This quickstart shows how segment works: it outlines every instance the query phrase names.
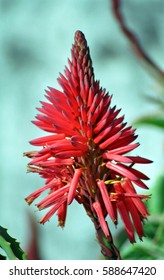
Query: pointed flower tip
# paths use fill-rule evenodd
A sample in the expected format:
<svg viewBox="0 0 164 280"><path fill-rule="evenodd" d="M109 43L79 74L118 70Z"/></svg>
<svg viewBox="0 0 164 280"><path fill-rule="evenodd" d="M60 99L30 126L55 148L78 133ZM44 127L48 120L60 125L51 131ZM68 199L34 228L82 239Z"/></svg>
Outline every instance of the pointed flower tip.
<svg viewBox="0 0 164 280"><path fill-rule="evenodd" d="M75 45L79 46L81 50L86 49L87 45L87 42L83 33L79 30L78 29L75 33L74 39L75 41Z"/></svg>
<svg viewBox="0 0 164 280"><path fill-rule="evenodd" d="M85 36L83 32L79 30L78 29L75 33L74 39L75 37L75 42L78 42L80 40L85 40L86 42Z"/></svg>
<svg viewBox="0 0 164 280"><path fill-rule="evenodd" d="M46 221L44 221L44 218L41 218L39 221L39 223L44 225Z"/></svg>
<svg viewBox="0 0 164 280"><path fill-rule="evenodd" d="M38 204L36 204L37 207L40 212L42 210L46 207L41 206Z"/></svg>
<svg viewBox="0 0 164 280"><path fill-rule="evenodd" d="M63 220L59 220L58 226L62 227L63 229L65 225L65 221Z"/></svg>

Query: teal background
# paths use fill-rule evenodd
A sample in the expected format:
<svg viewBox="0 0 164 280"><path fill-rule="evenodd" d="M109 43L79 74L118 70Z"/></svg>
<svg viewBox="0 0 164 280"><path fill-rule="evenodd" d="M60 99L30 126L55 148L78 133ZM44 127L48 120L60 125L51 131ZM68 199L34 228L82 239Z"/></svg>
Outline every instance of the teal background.
<svg viewBox="0 0 164 280"><path fill-rule="evenodd" d="M113 104L122 109L121 113L125 115L125 120L131 125L136 118L153 111L154 106L147 102L143 95L154 95L157 90L156 86L132 52L128 42L122 33L112 13L110 1L104 0L82 0L78 1L72 0L0 0L0 114L1 128L0 135L0 224L9 229L9 233L20 241L23 249L27 249L30 236L28 213L32 213L37 221L45 213L36 211L35 207L26 205L24 198L33 191L43 185L44 181L36 175L26 173L26 167L28 160L22 156L23 152L33 150L28 141L46 134L34 126L31 122L37 112L35 108L39 106L39 100L44 100L44 90L48 85L60 89L56 80L59 72L63 72L74 38L75 30L81 30L85 35L89 45L95 73L95 77L101 81L101 86L106 88L113 97ZM89 219L80 205L75 202L69 206L66 225L63 230L57 226L57 220L55 216L43 226L39 225L39 236L40 254L42 259L99 259L99 246L96 241L94 229ZM138 35L144 47L153 58L162 66L163 61L164 37L164 2L159 0L131 1L125 1L123 10L128 24ZM163 136L161 131L155 130L150 127L138 128L140 147L132 153L152 159L155 163L143 166L139 169L151 177L148 186L152 187L156 177L162 171L163 159L162 151L163 147ZM109 221L109 226L113 227Z"/></svg>

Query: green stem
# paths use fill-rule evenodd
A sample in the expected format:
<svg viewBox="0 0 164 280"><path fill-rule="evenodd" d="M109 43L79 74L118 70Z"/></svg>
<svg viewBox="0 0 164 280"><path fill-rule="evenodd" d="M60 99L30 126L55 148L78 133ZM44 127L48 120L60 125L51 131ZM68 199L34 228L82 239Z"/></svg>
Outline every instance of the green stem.
<svg viewBox="0 0 164 280"><path fill-rule="evenodd" d="M101 247L101 252L104 256L106 260L120 260L121 258L119 250L116 248L113 242L113 239L111 233L107 238L104 234L104 233L101 228L97 220L95 220L93 221L95 226L96 232L96 236L99 243ZM110 229L109 232L110 234Z"/></svg>

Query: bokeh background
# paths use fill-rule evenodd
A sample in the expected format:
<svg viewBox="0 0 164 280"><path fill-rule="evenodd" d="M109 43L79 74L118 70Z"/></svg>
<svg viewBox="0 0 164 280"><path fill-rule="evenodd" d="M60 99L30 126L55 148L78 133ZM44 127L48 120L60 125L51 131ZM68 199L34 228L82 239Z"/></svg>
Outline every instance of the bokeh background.
<svg viewBox="0 0 164 280"><path fill-rule="evenodd" d="M30 212L37 222L44 213L37 212L35 207L26 205L24 198L33 191L43 185L43 181L35 174L26 174L27 159L23 157L23 152L34 149L28 144L29 140L45 135L45 133L36 128L31 122L37 112L35 108L39 106L39 100L44 100L44 90L48 86L59 88L56 80L59 72L63 72L64 67L67 62L76 29L85 33L90 49L96 78L100 80L102 85L113 95L113 101L125 116L126 121L131 125L138 117L153 111L153 105L145 100L144 95L153 95L156 90L155 84L134 55L128 42L122 33L112 13L111 4L109 0L20 0L0 0L0 119L1 123L0 132L0 224L8 229L9 233L19 240L23 249L27 250L30 239L30 226L28 216ZM98 259L100 255L99 246L96 241L94 229L89 219L80 205L75 202L69 206L66 225L63 230L57 226L57 220L55 216L43 226L37 224L39 232L38 239L40 251L40 258L45 259ZM164 0L129 0L124 2L123 10L127 23L138 35L143 46L159 65L163 64L164 34ZM163 160L162 150L163 146L163 133L159 130L155 130L151 127L138 127L140 147L135 151L140 155L151 159L155 162L150 165L142 166L142 170L151 178L148 184L150 188L154 185L155 180L162 170Z"/></svg>

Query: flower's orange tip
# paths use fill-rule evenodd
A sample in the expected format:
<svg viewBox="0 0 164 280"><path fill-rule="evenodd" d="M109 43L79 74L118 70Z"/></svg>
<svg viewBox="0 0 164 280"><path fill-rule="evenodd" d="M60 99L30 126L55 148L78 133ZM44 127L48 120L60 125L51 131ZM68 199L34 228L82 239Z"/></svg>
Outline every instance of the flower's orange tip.
<svg viewBox="0 0 164 280"><path fill-rule="evenodd" d="M29 204L28 205L32 204L33 200L34 202L34 197L27 197L26 199L25 197L25 201Z"/></svg>

